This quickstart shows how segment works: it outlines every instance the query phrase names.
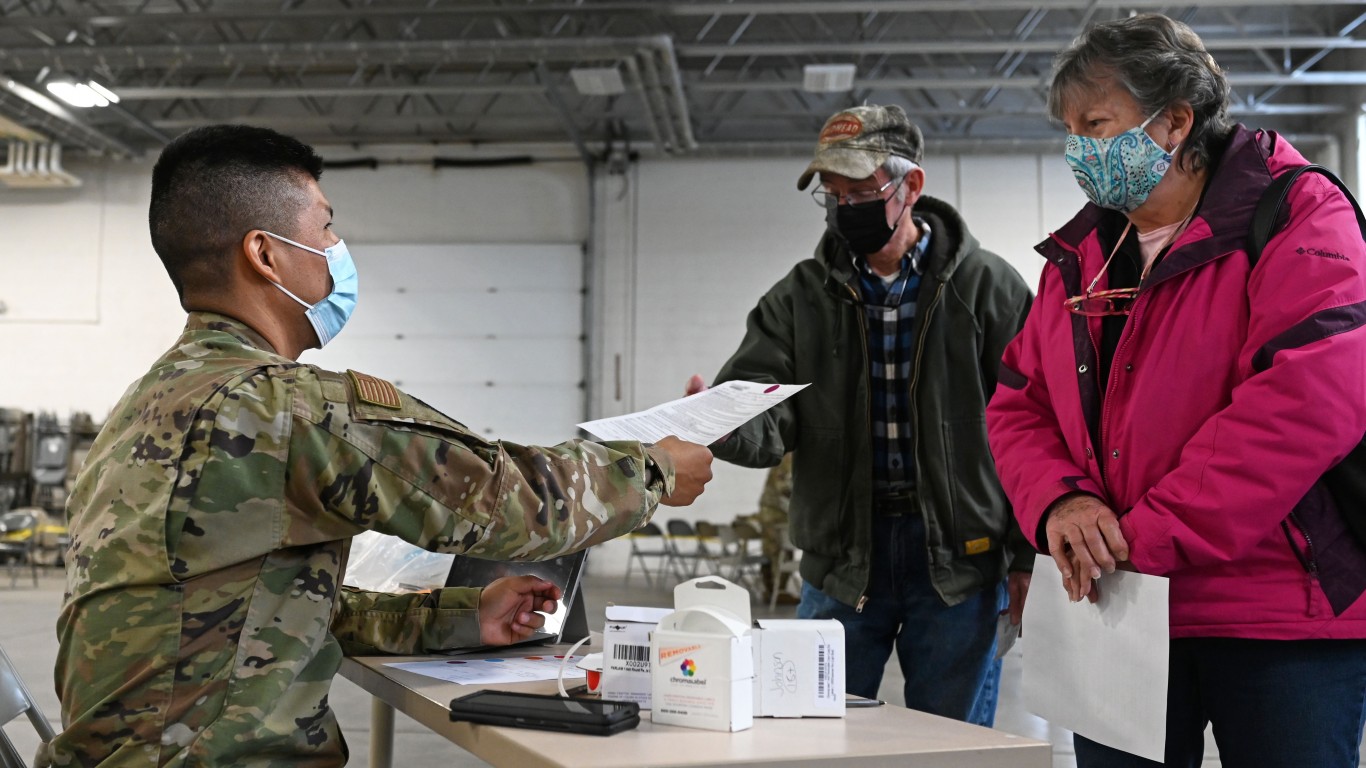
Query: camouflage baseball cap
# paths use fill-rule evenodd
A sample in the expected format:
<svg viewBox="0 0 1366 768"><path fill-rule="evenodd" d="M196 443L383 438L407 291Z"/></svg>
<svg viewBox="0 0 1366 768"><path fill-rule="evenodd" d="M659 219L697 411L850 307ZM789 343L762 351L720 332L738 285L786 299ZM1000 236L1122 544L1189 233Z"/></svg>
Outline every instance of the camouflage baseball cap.
<svg viewBox="0 0 1366 768"><path fill-rule="evenodd" d="M869 178L893 153L919 164L923 155L923 138L920 130L910 120L899 106L864 105L839 112L827 120L820 134L814 158L797 181L798 189L806 189L814 175L821 172L829 172L855 179Z"/></svg>

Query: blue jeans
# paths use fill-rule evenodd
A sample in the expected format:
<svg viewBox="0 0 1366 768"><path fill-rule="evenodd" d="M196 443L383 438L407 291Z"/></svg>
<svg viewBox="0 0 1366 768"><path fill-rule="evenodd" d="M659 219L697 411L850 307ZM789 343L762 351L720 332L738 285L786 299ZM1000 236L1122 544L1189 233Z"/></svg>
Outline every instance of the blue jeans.
<svg viewBox="0 0 1366 768"><path fill-rule="evenodd" d="M1074 736L1078 768L1196 768L1203 761L1205 724L1212 723L1222 765L1228 768L1357 768L1366 709L1366 640L1329 640L1283 641L1217 638L1191 638L1171 640L1165 763L1157 763Z"/></svg>
<svg viewBox="0 0 1366 768"><path fill-rule="evenodd" d="M886 663L894 646L905 681L906 707L989 727L994 723L1001 662L994 660L996 619L1007 603L1004 583L983 591L954 606L945 606L930 582L923 521L918 514L874 517L873 552L868 599L861 613L804 582L797 616L804 619L837 619L844 625L846 650L846 691L856 695L876 699Z"/></svg>

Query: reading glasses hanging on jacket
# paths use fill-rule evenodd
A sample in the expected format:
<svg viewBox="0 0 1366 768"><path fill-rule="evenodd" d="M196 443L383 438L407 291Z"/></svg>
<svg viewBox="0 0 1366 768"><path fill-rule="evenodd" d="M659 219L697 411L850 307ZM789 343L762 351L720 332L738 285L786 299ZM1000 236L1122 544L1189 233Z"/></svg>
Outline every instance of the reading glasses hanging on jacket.
<svg viewBox="0 0 1366 768"><path fill-rule="evenodd" d="M1148 276L1159 255L1186 230L1196 210L1192 209L1178 227L1172 231L1154 253L1154 258L1144 258L1145 263L1136 286L1103 290L1094 290L1133 227L1132 220L1127 224L1100 270L1082 295L1065 298L1064 307L1074 314L1090 317L1125 316L1130 314L1141 287Z"/></svg>

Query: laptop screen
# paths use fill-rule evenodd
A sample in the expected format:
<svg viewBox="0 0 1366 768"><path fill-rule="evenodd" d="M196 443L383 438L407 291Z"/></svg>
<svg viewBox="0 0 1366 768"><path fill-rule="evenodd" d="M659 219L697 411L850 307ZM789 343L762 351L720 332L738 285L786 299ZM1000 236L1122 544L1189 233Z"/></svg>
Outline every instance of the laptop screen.
<svg viewBox="0 0 1366 768"><path fill-rule="evenodd" d="M544 627L529 639L547 642L559 642L566 628L566 622L579 596L579 584L588 550L578 552L550 560L530 562L524 561L493 561L459 555L455 556L445 586L483 587L497 579L508 576L533 575L554 583L562 589L563 597L555 613L547 615Z"/></svg>

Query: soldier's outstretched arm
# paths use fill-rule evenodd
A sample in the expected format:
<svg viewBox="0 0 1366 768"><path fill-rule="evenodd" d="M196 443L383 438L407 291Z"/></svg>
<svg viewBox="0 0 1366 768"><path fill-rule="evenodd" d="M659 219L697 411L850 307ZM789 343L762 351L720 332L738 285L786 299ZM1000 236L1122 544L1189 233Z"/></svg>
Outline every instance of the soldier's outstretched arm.
<svg viewBox="0 0 1366 768"><path fill-rule="evenodd" d="M290 503L313 506L290 518L300 523L286 538L300 543L314 536L333 537L371 529L395 535L428 549L462 553L492 559L544 559L558 556L623 535L646 522L662 499L678 492L691 502L710 475L710 456L672 446L648 446L629 441L597 443L575 439L549 448L485 440L452 419L380 380L352 373L335 374L301 366L296 372L288 466ZM676 489L674 457L677 453L687 466L688 489Z"/></svg>
<svg viewBox="0 0 1366 768"><path fill-rule="evenodd" d="M487 645L503 645L524 639L544 624L545 617L538 612L553 613L563 592L553 583L530 575L502 577L486 587L449 587L425 593L393 594L373 592L346 587L338 595L337 611L330 627L347 655L402 654L409 655Z"/></svg>

